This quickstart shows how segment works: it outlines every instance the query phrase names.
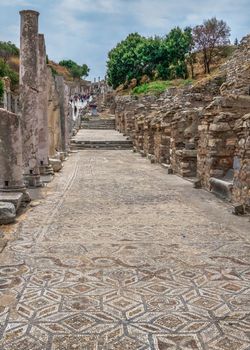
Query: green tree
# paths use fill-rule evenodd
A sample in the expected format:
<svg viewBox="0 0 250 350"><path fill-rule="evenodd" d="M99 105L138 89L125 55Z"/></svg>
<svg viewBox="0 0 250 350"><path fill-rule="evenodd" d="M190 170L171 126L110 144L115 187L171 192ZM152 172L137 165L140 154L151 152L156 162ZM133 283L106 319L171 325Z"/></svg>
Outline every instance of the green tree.
<svg viewBox="0 0 250 350"><path fill-rule="evenodd" d="M3 59L0 59L0 78L3 77L9 77L11 81L12 86L17 85L19 81L19 77L18 73L17 73L13 70L10 67L7 63L5 63Z"/></svg>
<svg viewBox="0 0 250 350"><path fill-rule="evenodd" d="M88 64L83 64L81 68L82 68L82 75L83 77L87 77L89 75L90 69L87 65Z"/></svg>
<svg viewBox="0 0 250 350"><path fill-rule="evenodd" d="M87 77L89 73L90 69L89 68L86 64L84 64L81 66L79 65L75 62L71 60L63 60L59 62L59 65L66 67L70 72L72 74L73 78L77 78L79 79L83 77Z"/></svg>
<svg viewBox="0 0 250 350"><path fill-rule="evenodd" d="M229 39L230 33L230 28L227 23L222 20L218 20L214 17L204 21L202 25L199 25L193 28L193 37L195 45L197 50L201 50L203 53L204 73L210 73L210 66L216 51L217 47L226 45L230 43Z"/></svg>
<svg viewBox="0 0 250 350"><path fill-rule="evenodd" d="M185 56L189 49L191 40L192 39L191 30L182 30L177 27L172 30L168 35L163 38L160 37L148 38L141 36L137 33L132 33L124 40L117 44L117 46L110 51L108 55L107 68L107 73L108 83L115 88L135 78L139 81L143 75L147 75L151 79L157 78L160 79L170 79L180 77L184 79L187 75L186 59Z"/></svg>
<svg viewBox="0 0 250 350"><path fill-rule="evenodd" d="M170 31L170 32L166 37L166 47L168 55L169 67L169 79L182 78L187 78L187 69L186 62L185 58L187 53L189 52L192 41L192 36L190 28L186 28L185 31L178 27L176 27Z"/></svg>
<svg viewBox="0 0 250 350"><path fill-rule="evenodd" d="M71 60L63 60L59 62L59 65L63 66L69 69L74 68L72 67L77 66L79 65L75 62Z"/></svg>
<svg viewBox="0 0 250 350"><path fill-rule="evenodd" d="M143 62L138 55L138 51L139 45L143 43L146 38L142 37L137 33L132 33L124 40L117 44L117 46L111 50L108 54L107 69L107 75L108 83L115 88L124 83L134 78L138 79L142 73Z"/></svg>
<svg viewBox="0 0 250 350"><path fill-rule="evenodd" d="M238 46L239 44L238 40L239 39L235 38L234 43L235 46Z"/></svg>

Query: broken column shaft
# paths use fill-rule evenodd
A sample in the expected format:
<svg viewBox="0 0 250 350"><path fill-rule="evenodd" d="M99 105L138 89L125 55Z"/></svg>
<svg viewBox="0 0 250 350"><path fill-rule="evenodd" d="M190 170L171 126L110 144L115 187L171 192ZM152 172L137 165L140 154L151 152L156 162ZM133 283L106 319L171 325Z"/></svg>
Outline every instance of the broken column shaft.
<svg viewBox="0 0 250 350"><path fill-rule="evenodd" d="M38 103L39 99L38 80L38 19L39 13L35 11L26 10L20 12L21 18L21 31L20 54L20 94L21 116L21 123L23 146L23 160L25 181L30 186L36 187L41 186L40 178L38 152L38 118L39 108Z"/></svg>
<svg viewBox="0 0 250 350"><path fill-rule="evenodd" d="M25 190L23 178L22 146L21 136L20 121L18 116L4 109L0 109L0 191L21 191Z"/></svg>

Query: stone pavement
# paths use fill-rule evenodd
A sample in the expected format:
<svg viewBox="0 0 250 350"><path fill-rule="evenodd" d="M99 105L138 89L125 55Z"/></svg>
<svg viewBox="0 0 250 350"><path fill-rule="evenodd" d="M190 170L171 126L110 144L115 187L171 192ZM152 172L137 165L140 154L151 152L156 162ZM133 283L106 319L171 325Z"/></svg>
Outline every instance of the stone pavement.
<svg viewBox="0 0 250 350"><path fill-rule="evenodd" d="M72 154L62 171L46 189L47 196L39 205L30 209L20 221L14 237L0 256L0 350L147 350L185 349L244 350L250 349L250 246L248 232L249 219L232 216L228 206L207 192L192 189L192 184L176 176L166 174L164 169L129 151L101 151L89 150Z"/></svg>

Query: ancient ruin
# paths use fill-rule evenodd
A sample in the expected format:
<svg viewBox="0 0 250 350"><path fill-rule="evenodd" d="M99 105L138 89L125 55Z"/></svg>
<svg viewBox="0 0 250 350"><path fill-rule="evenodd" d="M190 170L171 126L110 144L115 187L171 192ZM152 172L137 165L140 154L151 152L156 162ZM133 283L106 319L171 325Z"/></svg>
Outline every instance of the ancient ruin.
<svg viewBox="0 0 250 350"><path fill-rule="evenodd" d="M230 59L213 74L195 82L167 88L163 93L137 95L127 91L114 91L100 78L92 83L79 79L68 80L48 63L45 36L39 32L39 12L24 9L21 13L20 79L19 88L12 90L9 78L3 78L4 93L0 110L0 349L7 350L202 350L250 350L249 287L250 276L249 241L250 184L250 36L246 36L237 47ZM77 97L82 94L90 95L85 100Z"/></svg>
<svg viewBox="0 0 250 350"><path fill-rule="evenodd" d="M46 48L44 35L39 33L39 27L38 23L39 13L31 10L20 11L21 25L20 60L20 80L19 97L10 88L9 78L4 78L4 90L3 105L4 109L0 109L1 136L0 169L0 201L14 204L17 211L22 202L30 201L27 188L42 187L47 179L42 176L51 175L62 168L62 162L68 155L70 143L70 137L74 130L78 130L80 126L80 106L76 107L76 114L73 119L73 107L69 103L69 98L78 90L78 85L68 85L61 76L54 77L46 62ZM87 86L79 82L81 89ZM3 216L2 223L7 222Z"/></svg>
<svg viewBox="0 0 250 350"><path fill-rule="evenodd" d="M136 98L132 96L115 96L115 110L117 130L131 137L136 151L156 162L164 164L173 173L193 180L195 185L214 192L222 197L231 201L235 206L243 205L244 211L249 209L250 204L249 135L249 111L250 105L249 88L250 36L246 36L243 40L231 59L222 67L218 75L203 82L186 88L170 89L158 98L147 96Z"/></svg>

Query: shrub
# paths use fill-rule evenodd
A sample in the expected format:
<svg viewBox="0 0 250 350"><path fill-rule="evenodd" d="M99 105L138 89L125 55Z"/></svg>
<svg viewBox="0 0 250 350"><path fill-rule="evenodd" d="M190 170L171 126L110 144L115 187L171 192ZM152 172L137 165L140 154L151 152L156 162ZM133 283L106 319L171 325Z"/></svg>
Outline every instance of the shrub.
<svg viewBox="0 0 250 350"><path fill-rule="evenodd" d="M19 77L18 73L17 73L13 70L10 67L7 63L5 63L3 59L0 59L0 77L4 77L6 76L10 78L12 86L13 86L17 85L19 81Z"/></svg>

